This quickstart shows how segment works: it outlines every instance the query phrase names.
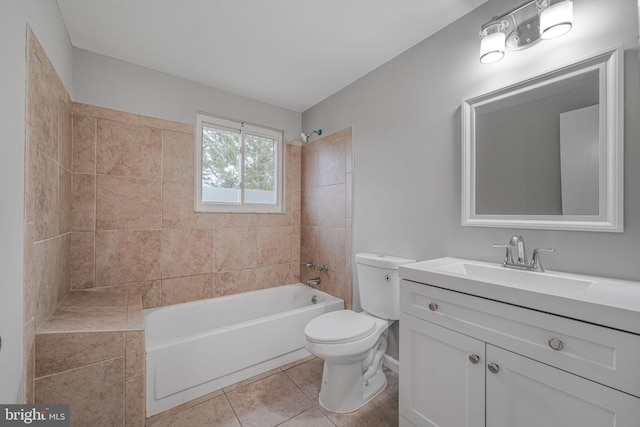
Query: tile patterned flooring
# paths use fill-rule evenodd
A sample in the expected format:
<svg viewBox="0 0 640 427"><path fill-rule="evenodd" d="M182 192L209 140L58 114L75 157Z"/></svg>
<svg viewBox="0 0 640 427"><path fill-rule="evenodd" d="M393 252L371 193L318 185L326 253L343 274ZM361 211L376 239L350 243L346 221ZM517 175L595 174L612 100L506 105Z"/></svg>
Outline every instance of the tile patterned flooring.
<svg viewBox="0 0 640 427"><path fill-rule="evenodd" d="M293 427L349 427L354 426L377 427L392 427L398 425L398 375L385 368L388 383L386 389L360 410L347 414L332 413L318 405L318 396L324 361L312 356L301 360L233 385L148 419L146 425L150 427L198 427L203 426L268 427L272 426Z"/></svg>

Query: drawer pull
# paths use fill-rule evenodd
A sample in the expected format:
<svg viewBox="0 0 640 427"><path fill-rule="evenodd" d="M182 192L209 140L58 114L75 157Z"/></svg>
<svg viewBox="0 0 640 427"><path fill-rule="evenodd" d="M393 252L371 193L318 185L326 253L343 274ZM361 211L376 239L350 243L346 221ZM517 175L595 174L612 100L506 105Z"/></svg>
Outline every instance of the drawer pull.
<svg viewBox="0 0 640 427"><path fill-rule="evenodd" d="M436 311L438 309L438 305L435 303L429 303L429 305L428 306L431 311Z"/></svg>
<svg viewBox="0 0 640 427"><path fill-rule="evenodd" d="M468 356L470 362L475 365L476 364L478 364L480 360L480 358L479 356L475 354L472 354Z"/></svg>
<svg viewBox="0 0 640 427"><path fill-rule="evenodd" d="M563 349L563 342L560 340L556 338L553 338L548 341L549 346L554 350L559 351Z"/></svg>
<svg viewBox="0 0 640 427"><path fill-rule="evenodd" d="M499 365L495 363L491 363L487 365L489 371L494 374L498 373L500 368L499 369Z"/></svg>

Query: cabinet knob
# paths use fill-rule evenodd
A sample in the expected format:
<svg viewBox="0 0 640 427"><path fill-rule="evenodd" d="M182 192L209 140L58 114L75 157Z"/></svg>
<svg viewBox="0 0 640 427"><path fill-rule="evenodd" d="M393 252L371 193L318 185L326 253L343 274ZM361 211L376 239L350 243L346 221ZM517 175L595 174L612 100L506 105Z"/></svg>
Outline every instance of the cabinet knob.
<svg viewBox="0 0 640 427"><path fill-rule="evenodd" d="M429 303L429 305L428 306L431 311L436 311L438 309L438 305L435 303Z"/></svg>
<svg viewBox="0 0 640 427"><path fill-rule="evenodd" d="M480 360L480 358L479 356L475 354L472 354L468 356L470 362L475 365L476 364L478 364Z"/></svg>
<svg viewBox="0 0 640 427"><path fill-rule="evenodd" d="M563 343L561 340L556 338L553 338L548 341L548 345L554 350L559 351L563 349Z"/></svg>
<svg viewBox="0 0 640 427"><path fill-rule="evenodd" d="M487 367L490 372L494 374L498 373L500 368L499 369L499 365L495 363L489 363Z"/></svg>

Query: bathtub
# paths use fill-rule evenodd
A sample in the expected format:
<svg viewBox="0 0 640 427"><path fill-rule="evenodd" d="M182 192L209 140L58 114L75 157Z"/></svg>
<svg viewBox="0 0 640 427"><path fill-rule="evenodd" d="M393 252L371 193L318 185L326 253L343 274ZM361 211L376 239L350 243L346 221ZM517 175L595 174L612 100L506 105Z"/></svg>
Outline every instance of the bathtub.
<svg viewBox="0 0 640 427"><path fill-rule="evenodd" d="M146 353L146 408L148 417L194 399L221 388L302 358L310 354L304 347L304 328L309 321L320 314L345 308L342 300L302 284L291 284L272 288L157 308L144 310Z"/></svg>

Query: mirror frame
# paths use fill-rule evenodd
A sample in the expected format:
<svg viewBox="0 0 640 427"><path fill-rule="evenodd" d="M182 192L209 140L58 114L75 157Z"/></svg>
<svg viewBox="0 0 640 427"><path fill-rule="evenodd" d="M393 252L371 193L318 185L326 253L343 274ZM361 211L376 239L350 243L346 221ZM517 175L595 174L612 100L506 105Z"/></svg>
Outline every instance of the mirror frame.
<svg viewBox="0 0 640 427"><path fill-rule="evenodd" d="M623 131L623 50L619 48L506 87L462 102L462 226L565 230L586 231L623 232L623 184L624 178ZM600 202L600 215L514 215L476 214L475 162L476 158L475 145L476 108L501 99L594 70L599 70L600 113L599 136L601 149L599 190Z"/></svg>

